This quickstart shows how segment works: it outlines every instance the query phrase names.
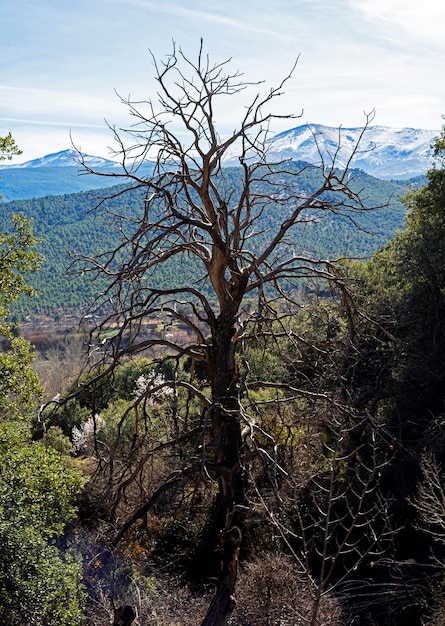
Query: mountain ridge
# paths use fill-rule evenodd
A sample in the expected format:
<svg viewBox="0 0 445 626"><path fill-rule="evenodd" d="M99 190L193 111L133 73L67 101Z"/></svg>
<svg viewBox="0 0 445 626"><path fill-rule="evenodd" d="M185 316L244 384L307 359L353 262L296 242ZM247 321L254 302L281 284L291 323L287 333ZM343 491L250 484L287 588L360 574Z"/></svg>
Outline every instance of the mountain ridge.
<svg viewBox="0 0 445 626"><path fill-rule="evenodd" d="M361 134L362 138L360 147L349 165L353 169L358 169L381 180L406 180L425 174L434 164L431 145L441 131L410 128L396 128L381 126L338 128L317 124L305 124L279 133L268 140L268 155L271 160L281 160L286 159L320 165L324 163L330 165L334 159L337 167L342 170L347 164ZM120 163L98 156L84 155L85 163L93 169L112 176L85 175L75 149L67 149L19 164L0 164L0 192L6 201L72 193L103 188L116 184L117 180L112 174L119 171ZM234 145L223 162L225 166L239 166L239 151ZM142 171L147 174L154 164L147 162Z"/></svg>
<svg viewBox="0 0 445 626"><path fill-rule="evenodd" d="M330 164L334 161L339 170L348 166L354 169L359 169L377 178L389 180L404 180L424 174L433 166L433 152L431 145L441 131L410 128L395 128L383 126L370 126L364 129L359 127L342 127L338 128L317 124L305 124L282 132L270 138L267 143L269 160L281 160L285 159L305 161L315 165ZM231 164L239 163L236 146L228 156L226 163ZM350 158L360 138L360 145L354 157L350 162Z"/></svg>
<svg viewBox="0 0 445 626"><path fill-rule="evenodd" d="M83 161L93 170L107 174L104 176L88 173L81 165L78 152L72 149L67 149L22 163L16 164L0 164L0 193L3 197L3 202L69 194L97 190L112 186L123 181L117 176L124 171L120 163L101 157L89 155L83 155ZM151 170L152 164L148 163L141 169L141 173L147 174Z"/></svg>
<svg viewBox="0 0 445 626"><path fill-rule="evenodd" d="M81 170L80 156L76 149L66 149L64 150L49 154L39 158L30 160L22 163L1 164L0 169L22 169L46 167L76 167ZM87 155L83 155L83 159L86 164L92 167L104 168L109 169L119 168L120 164L112 160L97 156Z"/></svg>

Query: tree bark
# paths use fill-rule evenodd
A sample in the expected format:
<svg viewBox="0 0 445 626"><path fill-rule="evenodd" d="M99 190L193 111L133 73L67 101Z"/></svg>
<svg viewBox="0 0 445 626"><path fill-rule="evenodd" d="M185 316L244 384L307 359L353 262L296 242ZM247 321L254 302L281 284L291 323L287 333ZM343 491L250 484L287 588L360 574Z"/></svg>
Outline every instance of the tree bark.
<svg viewBox="0 0 445 626"><path fill-rule="evenodd" d="M215 455L215 467L219 488L217 513L221 526L220 552L221 560L219 585L201 626L225 626L236 604L234 597L237 576L239 549L242 538L241 530L237 524L238 518L236 506L245 502L245 491L240 458L241 442L239 384L235 355L236 351L235 334L235 315L224 312L217 318L212 335L212 344L209 350L208 372L212 390L213 409L211 415L211 449Z"/></svg>
<svg viewBox="0 0 445 626"><path fill-rule="evenodd" d="M233 595L236 583L238 564L239 548L242 538L240 529L235 525L222 534L220 543L221 559L221 578L219 586L206 614L206 615L200 626L225 626L236 605L236 602Z"/></svg>

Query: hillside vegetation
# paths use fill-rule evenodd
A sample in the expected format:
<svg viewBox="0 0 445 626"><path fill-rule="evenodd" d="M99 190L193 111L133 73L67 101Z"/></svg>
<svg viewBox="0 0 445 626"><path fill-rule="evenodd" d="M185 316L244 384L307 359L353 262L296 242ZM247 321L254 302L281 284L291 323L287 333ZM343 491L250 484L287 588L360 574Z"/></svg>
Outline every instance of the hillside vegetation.
<svg viewBox="0 0 445 626"><path fill-rule="evenodd" d="M40 296L32 300L23 300L12 310L21 317L34 313L51 313L58 309L68 311L85 312L96 296L104 287L104 282L93 282L90 274L82 274L80 267L75 265L66 275L73 256L94 256L115 248L120 235L104 216L105 209L127 216L131 215L136 219L143 209L143 191L136 189L121 195L123 185L100 191L94 191L1 203L0 230L6 230L10 213L22 213L28 218L33 220L33 231L41 241L37 248L44 258L42 266L37 274L30 276L29 281ZM407 191L410 184L418 185L420 180L392 182L378 180L359 170L354 170L351 184L356 190L363 189L367 206L380 208L357 216L351 215L353 222L346 216L325 217L321 214L309 216L313 219L324 221L322 228L317 228L317 238L312 237L311 228L296 228L291 232L296 249L308 251L321 259L333 259L339 257L366 257L383 245L404 222L405 210L399 199ZM315 168L299 163L294 163L288 167L294 171L303 168L298 182L308 194L320 183L320 175ZM259 231L267 233L269 226L279 218L273 206L269 206L258 222ZM241 168L226 168L223 173L227 186L239 187L241 183ZM172 284L177 270L172 264L170 270L155 277L161 284ZM181 272L190 271L190 276L194 276L194 268L181 267ZM106 197L110 197L96 212L95 207ZM277 189L284 182L277 180Z"/></svg>
<svg viewBox="0 0 445 626"><path fill-rule="evenodd" d="M2 194L5 201L9 201L45 197L52 195L60 195L92 190L90 189L112 186L111 180L85 175L79 175L79 168L71 166L62 166L58 167L20 168L6 168L0 170Z"/></svg>

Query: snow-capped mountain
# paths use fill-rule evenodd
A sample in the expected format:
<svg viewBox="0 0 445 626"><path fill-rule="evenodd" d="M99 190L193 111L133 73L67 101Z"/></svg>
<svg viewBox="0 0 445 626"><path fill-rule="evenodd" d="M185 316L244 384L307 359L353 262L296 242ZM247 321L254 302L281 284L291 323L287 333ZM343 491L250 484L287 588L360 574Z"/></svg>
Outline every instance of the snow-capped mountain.
<svg viewBox="0 0 445 626"><path fill-rule="evenodd" d="M335 157L336 166L340 169L346 165L362 133L360 144L349 167L360 169L377 178L384 179L402 180L425 174L433 163L431 144L441 131L406 128L398 129L380 126L370 126L364 131L360 128L337 128L314 124L306 124L277 134L269 140L269 160L290 159L318 164L323 160L329 163ZM122 181L112 176L78 176L82 171L77 152L71 148L20 164L0 164L0 194L4 196L2 201L70 193L112 185ZM119 172L120 165L112 160L94 156L84 156L85 162L95 171L107 173ZM235 145L223 161L226 166L239 165L238 153ZM140 172L149 173L154 165L148 161Z"/></svg>
<svg viewBox="0 0 445 626"><path fill-rule="evenodd" d="M53 167L80 167L79 159L79 155L75 149L68 149L55 153L49 154L40 158L17 164L2 164L1 169L12 168L30 168ZM84 155L84 160L87 165L93 168L100 170L100 168L105 169L115 168L120 165L111 160L96 156Z"/></svg>
<svg viewBox="0 0 445 626"><path fill-rule="evenodd" d="M270 158L275 159L290 158L320 164L322 155L324 161L331 162L334 157L339 168L343 168L360 139L359 147L351 163L351 167L361 169L377 178L390 179L405 179L426 173L433 163L431 144L440 131L408 128L397 129L383 126L371 126L364 131L360 128L337 128L314 124L306 124L278 134L270 140Z"/></svg>
<svg viewBox="0 0 445 626"><path fill-rule="evenodd" d="M306 124L277 134L269 140L269 156L270 160L290 159L319 164L323 161L330 163L335 156L336 165L340 168L344 168L359 141L359 146L350 165L378 178L389 179L405 179L426 173L433 163L431 144L441 131L409 128L399 129L381 126L370 126L364 132L362 128L338 128L315 124ZM1 164L0 169L21 169L55 167L80 167L78 153L72 149L68 149L20 164ZM119 164L111 160L96 156L84 155L85 163L97 171L119 168ZM239 165L237 149L235 146L225 158L225 165Z"/></svg>
<svg viewBox="0 0 445 626"><path fill-rule="evenodd" d="M100 172L108 175L102 176L86 173L80 162L78 153L73 148L50 154L44 157L17 164L0 164L0 194L3 198L2 203L6 201L68 194L109 187L126 181L116 176L122 172L121 164L105 158L87 155L83 156L84 162L95 172ZM142 175L150 173L154 165L147 161L137 172Z"/></svg>
<svg viewBox="0 0 445 626"><path fill-rule="evenodd" d="M349 161L351 154L355 149L355 155L349 166L360 169L377 178L401 180L425 174L433 163L433 159L431 145L440 132L436 130L426 130L410 128L399 129L381 126L370 126L364 132L362 128L338 128L315 124L307 124L276 134L268 142L268 159L274 161L289 159L317 164L324 162L330 164L334 158L338 168L343 169ZM225 165L239 165L239 149L235 145L226 157Z"/></svg>

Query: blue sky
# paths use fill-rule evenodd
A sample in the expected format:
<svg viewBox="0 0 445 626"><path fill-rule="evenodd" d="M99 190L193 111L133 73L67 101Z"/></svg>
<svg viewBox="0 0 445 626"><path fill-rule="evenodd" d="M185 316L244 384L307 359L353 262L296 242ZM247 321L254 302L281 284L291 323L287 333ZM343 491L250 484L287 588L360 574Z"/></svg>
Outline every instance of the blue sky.
<svg viewBox="0 0 445 626"><path fill-rule="evenodd" d="M171 51L171 43L174 39L191 59L196 58L201 36L206 50L215 62L231 58L231 67L242 71L247 81L265 80L264 90L274 86L287 74L299 55L298 65L275 109L281 113L303 113L300 120L282 122L271 130L278 132L305 122L358 127L364 123L364 113L376 109L375 125L440 129L445 111L445 3L434 0L236 0L69 0L0 0L0 137L11 131L24 153L16 162L25 161L70 147L70 132L76 145L89 154L108 156L113 139L103 119L115 126L129 125L128 112L114 92L137 99L152 99L156 93L150 49L159 60ZM227 101L218 119L221 134L231 133L242 115L245 102L235 98Z"/></svg>

